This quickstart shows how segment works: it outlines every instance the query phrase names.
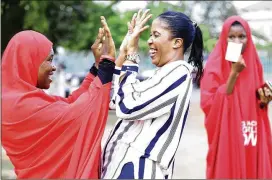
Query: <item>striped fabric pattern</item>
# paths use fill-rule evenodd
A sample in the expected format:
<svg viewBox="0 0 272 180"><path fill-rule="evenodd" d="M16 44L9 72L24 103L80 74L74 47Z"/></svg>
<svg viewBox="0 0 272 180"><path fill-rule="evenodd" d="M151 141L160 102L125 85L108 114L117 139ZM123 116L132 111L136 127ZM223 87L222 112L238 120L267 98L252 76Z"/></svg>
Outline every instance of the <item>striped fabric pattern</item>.
<svg viewBox="0 0 272 180"><path fill-rule="evenodd" d="M125 67L116 71L115 78L114 87L115 93L113 97L116 107L116 114L119 119L111 132L103 150L102 159L102 164L101 168L102 178L115 178L119 177L123 165L130 162L134 162L134 177L139 178L146 176L154 178L163 178L155 175L161 174L165 177L171 178L174 165L175 154L178 148L187 117L192 89L192 76L191 78L192 66L186 62L181 60L167 64L162 67L157 69L152 77L146 80L141 82L137 80L138 68L134 67L133 68ZM150 162L150 165L145 166L145 162Z"/></svg>

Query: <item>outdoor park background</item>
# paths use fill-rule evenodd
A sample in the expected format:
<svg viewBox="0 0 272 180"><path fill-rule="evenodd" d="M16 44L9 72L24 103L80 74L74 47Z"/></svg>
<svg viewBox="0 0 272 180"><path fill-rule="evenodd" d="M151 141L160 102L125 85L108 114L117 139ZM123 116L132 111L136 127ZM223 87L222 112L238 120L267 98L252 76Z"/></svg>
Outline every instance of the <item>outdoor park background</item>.
<svg viewBox="0 0 272 180"><path fill-rule="evenodd" d="M1 0L1 55L13 34L25 29L32 29L40 32L44 34L53 42L56 55L53 61L58 69L54 77L54 83L48 93L63 96L65 96L78 87L80 82L91 66L94 62L94 58L90 49L96 37L100 23L100 17L102 14L106 18L114 39L117 51L127 31L127 23L135 12L140 8L149 8L154 17L147 23L150 25L152 20L161 13L167 10L173 10L183 12L198 23L202 30L203 34L205 50L205 63L217 40L221 30L222 24L226 18L232 15L240 15L248 21L252 29L253 39L255 43L264 68L264 75L267 80L272 80L272 1L184 1L180 2L148 1L104 1L100 2L92 1L54 1L50 0L46 1L18 1ZM205 178L205 161L207 150L207 143L206 134L204 126L204 116L199 105L199 89L195 87L192 98L190 111L179 149L177 153L175 172L174 178ZM150 72L154 67L151 63L148 54L148 49L146 41L149 36L149 31L145 31L140 39L140 44L141 68L140 72L141 76L145 77L149 76ZM1 165L2 179L15 178L12 165L2 148ZM115 111L109 111L109 118L105 134L106 135L116 120ZM272 103L270 103L270 120L272 120Z"/></svg>

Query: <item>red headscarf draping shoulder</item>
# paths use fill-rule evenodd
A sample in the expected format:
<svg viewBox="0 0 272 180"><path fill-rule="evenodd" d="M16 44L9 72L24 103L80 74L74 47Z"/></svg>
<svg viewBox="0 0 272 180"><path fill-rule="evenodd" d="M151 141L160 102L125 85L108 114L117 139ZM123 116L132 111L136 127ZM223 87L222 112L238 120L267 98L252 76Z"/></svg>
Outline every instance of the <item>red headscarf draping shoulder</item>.
<svg viewBox="0 0 272 180"><path fill-rule="evenodd" d="M36 87L39 66L49 54L53 44L43 35L34 31L22 31L14 36L10 41L3 55L2 62L2 144L11 160L15 168L15 172L18 178L68 178L72 179L79 178L98 178L99 161L101 150L100 144L108 114L108 110L110 87L110 83L103 85L97 76L96 78L89 74L85 79L81 88L67 99L48 95Z"/></svg>
<svg viewBox="0 0 272 180"><path fill-rule="evenodd" d="M225 21L218 41L213 51L210 55L205 66L204 73L201 83L201 107L205 114L205 125L208 137L209 149L207 160L207 178L272 178L272 148L271 131L267 112L267 108L260 109L254 92L264 83L262 66L255 47L252 40L251 33L248 23L240 17L236 16L232 16ZM244 52L242 55L246 63L246 67L240 74L236 82L234 90L231 95L226 95L226 84L231 68L231 63L225 60L225 56L227 44L228 33L233 22L240 21L246 32L248 41ZM249 123L248 129L252 121L257 121L257 143L256 147L244 146L244 136L242 128L242 123Z"/></svg>

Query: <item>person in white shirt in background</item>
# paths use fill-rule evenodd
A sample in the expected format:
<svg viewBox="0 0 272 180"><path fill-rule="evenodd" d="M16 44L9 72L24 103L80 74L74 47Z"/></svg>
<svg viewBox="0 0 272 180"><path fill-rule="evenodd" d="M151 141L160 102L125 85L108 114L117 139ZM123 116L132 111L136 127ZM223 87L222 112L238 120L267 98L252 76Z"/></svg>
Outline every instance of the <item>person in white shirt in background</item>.
<svg viewBox="0 0 272 180"><path fill-rule="evenodd" d="M152 63L158 67L153 76L148 79L141 82L136 78L139 67L138 42L141 32L149 28L145 25L152 16L147 9L144 13L140 10L133 17L131 22L128 23L129 31L120 49L120 53L116 63L114 87L116 93L112 96L116 106L116 114L119 119L110 134L103 148L100 178L105 179L171 179L173 174L175 156L186 120L188 113L193 83L192 71L193 67L197 68L196 83L199 83L203 70L203 47L202 32L195 22L193 22L184 14L180 12L167 11L158 16L152 23L150 38L148 39L149 51ZM187 63L184 59L184 53L191 50Z"/></svg>

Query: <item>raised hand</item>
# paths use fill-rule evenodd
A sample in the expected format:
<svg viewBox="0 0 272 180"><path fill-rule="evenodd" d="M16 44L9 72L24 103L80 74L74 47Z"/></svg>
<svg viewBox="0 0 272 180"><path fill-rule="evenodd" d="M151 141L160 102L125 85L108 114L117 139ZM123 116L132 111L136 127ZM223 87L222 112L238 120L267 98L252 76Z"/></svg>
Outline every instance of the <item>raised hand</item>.
<svg viewBox="0 0 272 180"><path fill-rule="evenodd" d="M232 72L237 73L239 73L243 71L243 70L246 66L245 62L242 56L242 54L239 58L239 59L236 63L232 63Z"/></svg>
<svg viewBox="0 0 272 180"><path fill-rule="evenodd" d="M99 31L96 39L94 43L91 47L91 49L94 55L95 59L95 65L97 69L98 67L98 65L100 61L100 58L102 54L102 48L104 36L104 30L103 28L99 28Z"/></svg>
<svg viewBox="0 0 272 180"><path fill-rule="evenodd" d="M127 49L128 41L130 40L131 36L132 33L135 25L135 21L137 14L138 13L134 13L133 17L132 18L131 22L129 22L127 23L128 29L128 31L119 49L120 51L121 52L125 54L127 53Z"/></svg>
<svg viewBox="0 0 272 180"><path fill-rule="evenodd" d="M144 24L148 23L147 22L152 16L152 14L149 14L150 9L146 10L142 15L142 9L140 9L137 14L135 20L135 25L133 29L133 32L131 33L131 37L128 42L128 46L127 47L128 53L133 53L137 52L138 48L138 43L140 35L143 31L149 28L149 26ZM132 28L132 26L134 24L130 24Z"/></svg>
<svg viewBox="0 0 272 180"><path fill-rule="evenodd" d="M109 28L107 24L106 20L104 16L101 16L101 21L104 31L105 39L106 40L102 41L102 55L112 56L110 57L115 58L115 44L112 38L112 36Z"/></svg>

